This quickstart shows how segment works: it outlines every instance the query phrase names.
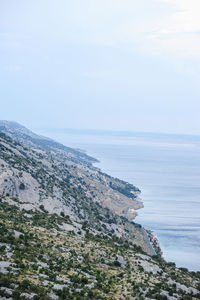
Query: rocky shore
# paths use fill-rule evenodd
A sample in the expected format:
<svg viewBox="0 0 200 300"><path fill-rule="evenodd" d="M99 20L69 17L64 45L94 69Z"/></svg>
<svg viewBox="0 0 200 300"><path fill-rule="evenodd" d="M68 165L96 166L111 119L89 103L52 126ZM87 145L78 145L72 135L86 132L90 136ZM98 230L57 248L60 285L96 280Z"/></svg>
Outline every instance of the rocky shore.
<svg viewBox="0 0 200 300"><path fill-rule="evenodd" d="M154 235L152 230L151 230L144 228L144 229L148 236L150 243L155 251L155 253L161 257L162 257L163 253L159 243L158 238Z"/></svg>

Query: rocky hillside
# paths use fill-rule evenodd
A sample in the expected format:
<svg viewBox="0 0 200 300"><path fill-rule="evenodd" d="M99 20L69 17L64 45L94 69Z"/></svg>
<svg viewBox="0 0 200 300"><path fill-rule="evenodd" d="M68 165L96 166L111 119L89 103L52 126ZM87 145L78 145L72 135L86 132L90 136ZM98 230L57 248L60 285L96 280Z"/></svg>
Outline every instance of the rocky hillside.
<svg viewBox="0 0 200 300"><path fill-rule="evenodd" d="M4 133L8 136L21 143L25 145L44 150L62 153L71 160L72 160L76 162L82 161L81 162L90 164L94 162L97 162L97 160L79 151L63 145L49 138L38 135L34 133L25 127L20 124L16 122L10 121L1 121L0 119L0 131Z"/></svg>
<svg viewBox="0 0 200 300"><path fill-rule="evenodd" d="M136 215L136 209L141 208L142 203L138 196L139 190L132 185L103 173L92 165L94 159L79 151L64 146L47 138L38 136L17 123L2 121L0 125L0 284L0 299L129 299L199 299L198 288L199 273L190 272L185 269L177 269L173 263L166 263L160 256L160 249L151 244L147 233L140 225L130 222Z"/></svg>
<svg viewBox="0 0 200 300"><path fill-rule="evenodd" d="M102 231L92 230L87 223L76 223L68 216L62 213L60 216L56 214L49 214L42 206L40 210L27 210L21 208L22 203L17 199L12 199L5 197L1 197L0 208L0 299L32 299L36 300L65 299L138 299L156 299L167 300L180 299L185 300L200 299L199 288L200 273L190 272L186 269L177 269L174 263L167 263L161 258L148 255L132 242L118 237L113 234L105 233L102 226Z"/></svg>
<svg viewBox="0 0 200 300"><path fill-rule="evenodd" d="M26 192L34 197L41 195L40 200L44 200L53 195L53 199L58 199L65 202L68 201L68 194L72 196L74 191L70 190L67 194L67 189L72 188L77 191L83 193L86 197L91 199L110 209L114 212L131 220L136 216L136 210L144 206L138 196L139 190L134 186L118 179L113 178L103 173L98 169L93 167L92 164L96 160L78 151L64 146L52 140L38 136L22 126L14 122L0 121L0 131L12 138L6 142L10 148L9 154L13 157L9 161L10 166L22 171L23 181L31 180L30 175L32 178L32 184L28 185L25 190L16 189L17 185L3 184L4 195L8 186L11 191L6 191L13 196L19 195L21 198ZM40 191L35 193L37 183ZM1 135L1 144L5 143ZM11 143L13 139L18 144ZM54 180L60 182L54 185ZM19 177L14 176L14 180ZM57 186L61 184L60 189ZM10 151L13 151L12 155Z"/></svg>
<svg viewBox="0 0 200 300"><path fill-rule="evenodd" d="M69 216L76 226L77 223L88 223L92 230L103 231L110 234L114 234L118 237L134 239L135 244L140 246L149 253L154 253L154 251L148 244L142 230L138 225L128 222L127 218L132 218L136 216L135 209L142 207L142 203L137 195L139 190L133 186L120 180L110 177L88 163L88 158L79 160L78 156L69 157L68 148L64 150L60 150L55 149L48 151L36 146L32 147L22 144L17 141L18 137L18 131L17 129L15 141L0 131L0 194L11 199L16 198L20 200L18 204L20 209L31 210L41 210L41 206L49 213L54 213L58 215L62 213Z"/></svg>

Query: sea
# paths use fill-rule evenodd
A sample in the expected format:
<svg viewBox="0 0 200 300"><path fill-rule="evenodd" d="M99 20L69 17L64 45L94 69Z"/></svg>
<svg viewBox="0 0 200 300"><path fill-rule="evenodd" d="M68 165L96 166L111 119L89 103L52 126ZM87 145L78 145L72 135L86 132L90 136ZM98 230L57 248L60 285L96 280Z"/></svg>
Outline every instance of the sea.
<svg viewBox="0 0 200 300"><path fill-rule="evenodd" d="M163 257L168 261L175 262L178 267L185 267L192 271L200 271L200 137L195 136L142 133L99 131L63 130L50 129L41 131L42 134L50 137L68 146L82 150L100 161L94 165L108 174L129 182L138 187L141 191L141 197L145 208L138 210L138 215L134 221L151 230L158 239L163 253Z"/></svg>

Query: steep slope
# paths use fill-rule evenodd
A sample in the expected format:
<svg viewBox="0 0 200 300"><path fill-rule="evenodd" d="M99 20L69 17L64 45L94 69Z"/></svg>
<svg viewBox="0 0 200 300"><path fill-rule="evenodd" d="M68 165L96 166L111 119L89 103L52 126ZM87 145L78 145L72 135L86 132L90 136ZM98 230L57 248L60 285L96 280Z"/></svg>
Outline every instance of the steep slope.
<svg viewBox="0 0 200 300"><path fill-rule="evenodd" d="M35 149L37 155L35 155L34 159L40 160L44 159L53 173L57 172L59 177L61 176L67 181L67 176L76 179L76 184L80 186L87 192L87 196L109 208L119 215L124 216L131 220L137 215L135 210L144 206L138 197L139 189L132 185L125 182L102 173L99 169L93 167L92 164L96 160L78 151L64 146L52 140L38 136L19 124L14 122L0 121L0 131L9 136L16 141L22 143L22 144ZM39 149L44 152L39 153Z"/></svg>
<svg viewBox="0 0 200 300"><path fill-rule="evenodd" d="M16 198L20 200L19 204L20 209L33 210L41 210L41 207L50 213L55 213L59 215L63 213L70 216L70 219L76 223L78 229L81 223L86 222L88 223L92 231L109 233L114 232L116 236L130 239L134 239L134 243L141 246L147 252L151 254L153 250L149 248L141 228L134 224L129 222L126 218L122 217L123 213L120 211L122 203L125 208L132 202L132 206L137 206L140 201L133 198L129 198L116 190L118 186L122 187L124 183L108 176L91 167L75 163L68 159L63 154L45 151L35 148L33 149L23 145L0 132L0 194L9 198ZM110 210L102 206L106 198L107 206L110 206ZM110 187L111 183L116 185L114 190ZM118 211L118 215L114 214Z"/></svg>
<svg viewBox="0 0 200 300"><path fill-rule="evenodd" d="M53 146L47 149L40 145L29 143L29 139L32 134L20 125L15 129L7 123L5 131L9 131L10 137L0 130L0 299L109 299L200 299L199 290L199 273L190 272L186 269L177 269L174 263L166 263L159 255L160 249L150 244L147 234L141 226L129 221L136 215L134 210L143 206L138 196L139 190L126 182L111 177L92 166L90 158L68 153L68 147L61 149ZM21 130L26 132L27 139L21 136Z"/></svg>
<svg viewBox="0 0 200 300"><path fill-rule="evenodd" d="M78 232L69 218L63 215L49 214L44 211L27 211L19 209L20 203L17 199L11 200L2 196L0 204L0 299L22 299L45 300L56 299L61 300L110 299L158 299L162 300L171 299L193 300L200 299L199 286L200 273L190 272L186 269L177 269L174 263L166 263L163 259L149 256L131 242L120 239L112 234L112 238L102 233L90 233L83 223Z"/></svg>
<svg viewBox="0 0 200 300"><path fill-rule="evenodd" d="M90 164L94 162L97 162L97 160L79 151L63 145L49 138L38 135L34 133L30 130L20 124L16 122L3 120L0 120L0 131L11 137L13 139L25 145L41 149L47 151L51 151L56 152L63 153L72 160L76 162L81 162L86 164Z"/></svg>

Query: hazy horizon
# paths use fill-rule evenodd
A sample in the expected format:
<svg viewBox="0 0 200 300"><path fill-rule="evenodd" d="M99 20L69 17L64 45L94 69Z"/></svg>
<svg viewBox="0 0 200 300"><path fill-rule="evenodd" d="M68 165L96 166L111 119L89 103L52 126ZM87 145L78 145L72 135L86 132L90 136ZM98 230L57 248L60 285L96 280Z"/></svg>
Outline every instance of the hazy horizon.
<svg viewBox="0 0 200 300"><path fill-rule="evenodd" d="M139 135L137 136L144 135L151 135L156 137L163 136L168 137L166 136L175 137L188 137L200 138L200 134L194 134L176 133L167 132L153 131L143 131L123 130L117 130L105 129L97 128L99 129L85 128L50 128L52 127L46 128L38 128L36 127L31 130L47 132L59 132L77 134L106 134L111 135L109 134L114 134L121 135L119 134L126 135Z"/></svg>

